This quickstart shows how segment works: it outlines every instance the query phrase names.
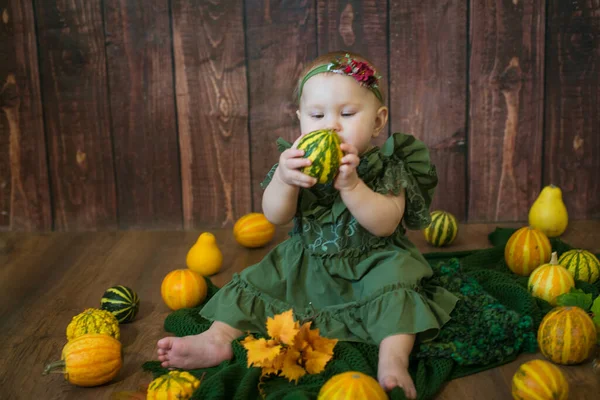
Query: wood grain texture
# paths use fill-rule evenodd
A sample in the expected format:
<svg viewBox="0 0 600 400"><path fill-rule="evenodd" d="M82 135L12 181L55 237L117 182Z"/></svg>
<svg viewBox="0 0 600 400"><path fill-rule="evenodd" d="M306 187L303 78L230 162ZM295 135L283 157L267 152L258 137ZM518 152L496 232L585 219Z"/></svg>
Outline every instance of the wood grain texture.
<svg viewBox="0 0 600 400"><path fill-rule="evenodd" d="M565 2L549 2L548 31L546 37L547 60L546 97L546 136L544 142L544 184L554 184L561 187L570 218L574 219L593 218L600 218L600 27L600 0L574 0Z"/></svg>
<svg viewBox="0 0 600 400"><path fill-rule="evenodd" d="M243 3L231 0L207 2L175 0L172 3L176 82L176 94L178 115L183 199L184 228L193 228L201 224L215 226L232 225L237 218L250 211L251 207L247 88L244 44Z"/></svg>
<svg viewBox="0 0 600 400"><path fill-rule="evenodd" d="M469 87L470 93L469 108L469 165L468 169L469 199L468 219L472 221L503 221L526 220L529 208L539 193L542 161L544 64L545 2L530 0L476 0L471 2L471 21L470 30L471 50Z"/></svg>
<svg viewBox="0 0 600 400"><path fill-rule="evenodd" d="M0 324L3 328L0 334L5 349L0 357L0 392L6 400L36 399L65 400L109 399L111 394L121 391L134 390L140 385L151 381L151 374L143 372L141 366L145 361L156 359L156 341L169 334L163 330L164 320L170 312L160 297L160 284L167 273L176 268L185 268L185 255L202 231L64 233L60 232L43 234L0 232L0 243L4 240L9 250L0 254ZM112 383L92 388L82 388L69 385L61 375L41 376L44 366L59 357L66 340L65 330L72 317L88 307L98 307L103 291L114 284L124 284L137 292L141 300L140 312L132 323L121 325L124 362L122 370ZM514 362L473 375L448 382L435 399L477 399L502 400L510 398L510 382L519 365L533 358L543 358L538 354L522 354ZM223 269L211 278L219 287L227 283L235 272L239 272L262 259L276 244L286 239L289 226L277 227L275 239L264 248L250 250L240 246L234 241L229 228L213 230L224 256ZM571 386L570 399L586 399L600 390L600 380L593 374L589 360L581 365L561 367ZM600 253L600 221L578 221L571 224L563 239L574 246ZM464 224L452 247L440 251L453 251L488 247L487 235L496 228L497 224ZM421 232L409 231L409 237L421 252L439 251L425 243ZM501 226L519 226L506 223Z"/></svg>
<svg viewBox="0 0 600 400"><path fill-rule="evenodd" d="M410 0L390 3L390 55L392 132L403 132L413 134L429 146L432 161L436 166L440 183L430 209L444 209L463 221L466 216L466 158L467 58L467 1Z"/></svg>
<svg viewBox="0 0 600 400"><path fill-rule="evenodd" d="M52 229L52 221L43 118L38 69L38 62L33 3L16 0L0 0L0 81L0 230L24 231L44 231Z"/></svg>
<svg viewBox="0 0 600 400"><path fill-rule="evenodd" d="M246 36L250 117L250 127L253 210L261 211L263 189L259 186L270 169L279 159L279 153L275 142L279 136L292 143L300 134L299 123L296 113L297 108L293 93L304 64L317 56L315 3L304 0L296 0L281 2L247 0L245 4L246 16Z"/></svg>
<svg viewBox="0 0 600 400"><path fill-rule="evenodd" d="M317 0L318 55L333 51L351 51L359 54L370 60L377 68L378 73L382 76L382 90L386 99L386 104L389 108L389 81L388 58L389 50L388 45L387 14L388 2L384 0L363 0L341 1ZM373 144L380 145L389 137L389 120L380 135L373 140Z"/></svg>
<svg viewBox="0 0 600 400"><path fill-rule="evenodd" d="M119 229L145 229L150 228L173 229L182 227L182 208L178 140L175 109L171 31L168 0L150 0L143 3L125 0L105 0L104 5L109 86L117 188Z"/></svg>
<svg viewBox="0 0 600 400"><path fill-rule="evenodd" d="M110 118L107 89L105 46L101 0L54 1L35 0L35 6L39 38L40 70L45 122L48 145L55 223L55 229L60 231L93 230L113 229L117 226L115 185L110 127Z"/></svg>

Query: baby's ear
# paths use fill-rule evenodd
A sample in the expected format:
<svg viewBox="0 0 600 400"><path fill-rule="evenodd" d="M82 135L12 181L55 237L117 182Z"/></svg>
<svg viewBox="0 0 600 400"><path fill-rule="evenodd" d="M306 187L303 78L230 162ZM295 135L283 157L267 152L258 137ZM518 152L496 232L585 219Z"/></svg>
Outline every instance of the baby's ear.
<svg viewBox="0 0 600 400"><path fill-rule="evenodd" d="M381 106L377 111L376 115L375 128L374 132L373 137L377 137L386 124L388 119L389 112L387 107L383 106Z"/></svg>

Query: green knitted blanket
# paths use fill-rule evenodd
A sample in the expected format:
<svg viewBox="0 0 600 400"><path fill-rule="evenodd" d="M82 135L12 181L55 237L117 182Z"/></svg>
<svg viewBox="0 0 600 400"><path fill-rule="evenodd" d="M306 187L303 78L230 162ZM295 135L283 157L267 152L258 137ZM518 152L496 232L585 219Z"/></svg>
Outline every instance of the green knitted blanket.
<svg viewBox="0 0 600 400"><path fill-rule="evenodd" d="M440 252L424 254L434 271L433 282L444 287L461 298L452 314L452 320L443 327L438 337L432 342L416 345L411 356L410 371L415 383L419 399L432 399L446 381L486 370L513 361L521 352L535 352L537 348L536 331L543 317L552 307L544 301L534 298L526 291L527 278L512 274L504 263L504 247L509 237L516 230L498 228L488 236L493 248L450 253ZM321 374L306 375L295 384L281 377L267 377L260 386L267 400L287 400L316 399L320 387L333 375L350 370L359 371L377 377L378 346L345 342L338 342L334 351L334 356ZM246 352L237 339L233 344L234 358L216 367L189 371L204 380L191 399L261 399L259 391L260 368L247 368ZM179 336L195 334L205 331L211 324L199 316L198 309L183 309L171 313L164 322L165 330ZM600 291L600 281L592 285L577 280L576 287L596 297ZM167 372L157 360L143 364L144 369L152 372L155 377ZM558 239L551 239L552 247L560 255L572 247ZM390 399L405 399L403 392L398 387L389 393ZM209 282L209 298L219 289Z"/></svg>

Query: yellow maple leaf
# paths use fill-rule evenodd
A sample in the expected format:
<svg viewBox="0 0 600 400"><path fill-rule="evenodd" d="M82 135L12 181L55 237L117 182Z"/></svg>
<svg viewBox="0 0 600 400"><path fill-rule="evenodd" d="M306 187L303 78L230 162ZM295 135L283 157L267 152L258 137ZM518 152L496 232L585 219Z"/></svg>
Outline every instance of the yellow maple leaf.
<svg viewBox="0 0 600 400"><path fill-rule="evenodd" d="M261 377L269 374L273 374L277 375L283 367L283 363L286 355L286 349L282 347L282 351L272 360L263 362L262 371Z"/></svg>
<svg viewBox="0 0 600 400"><path fill-rule="evenodd" d="M308 339L310 328L312 322L308 321L303 324L299 329L299 331L296 336L294 340L294 348L299 351L303 351L309 344Z"/></svg>
<svg viewBox="0 0 600 400"><path fill-rule="evenodd" d="M305 375L306 373L305 369L298 363L301 362L301 353L293 348L289 347L284 350L285 352L285 357L283 361L283 366L280 373L290 381L296 381L297 384L298 379Z"/></svg>
<svg viewBox="0 0 600 400"><path fill-rule="evenodd" d="M316 374L321 372L324 370L326 365L333 356L333 354L329 354L322 352L318 350L314 350L309 346L302 354L305 364L306 371L310 374Z"/></svg>
<svg viewBox="0 0 600 400"><path fill-rule="evenodd" d="M255 365L262 368L264 362L269 362L276 358L280 353L282 346L278 344L278 342L274 340L267 340L263 338L257 339L251 336L247 336L244 340L240 342L247 350L247 359L248 367Z"/></svg>
<svg viewBox="0 0 600 400"><path fill-rule="evenodd" d="M272 339L278 340L282 343L288 345L292 345L295 337L299 331L299 323L294 321L292 308L288 311L275 315L274 318L269 317L267 320L267 332Z"/></svg>

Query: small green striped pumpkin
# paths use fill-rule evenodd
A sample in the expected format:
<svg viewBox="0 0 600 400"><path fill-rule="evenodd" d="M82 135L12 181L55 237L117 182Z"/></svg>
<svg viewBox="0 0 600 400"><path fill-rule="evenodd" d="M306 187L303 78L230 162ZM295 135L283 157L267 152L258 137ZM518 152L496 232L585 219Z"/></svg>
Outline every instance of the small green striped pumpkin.
<svg viewBox="0 0 600 400"><path fill-rule="evenodd" d="M427 242L436 247L442 247L451 244L456 238L458 230L458 223L455 217L451 213L440 210L436 210L431 213L431 222L429 226L423 230Z"/></svg>
<svg viewBox="0 0 600 400"><path fill-rule="evenodd" d="M590 283L595 283L598 279L600 275L600 262L595 255L588 251L580 249L574 249L563 253L559 259L558 263L564 267L573 275L574 279L584 281Z"/></svg>
<svg viewBox="0 0 600 400"><path fill-rule="evenodd" d="M323 184L332 182L338 172L343 154L340 148L341 141L336 132L332 130L318 130L309 133L302 137L298 143L297 148L305 151L304 157L312 160L312 165L302 168L302 172L317 179L318 183Z"/></svg>
<svg viewBox="0 0 600 400"><path fill-rule="evenodd" d="M101 308L112 313L120 323L127 323L133 321L139 310L139 304L140 302L137 294L131 289L125 286L118 285L107 289L101 300Z"/></svg>

